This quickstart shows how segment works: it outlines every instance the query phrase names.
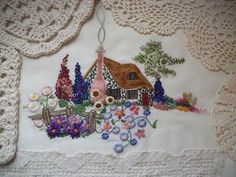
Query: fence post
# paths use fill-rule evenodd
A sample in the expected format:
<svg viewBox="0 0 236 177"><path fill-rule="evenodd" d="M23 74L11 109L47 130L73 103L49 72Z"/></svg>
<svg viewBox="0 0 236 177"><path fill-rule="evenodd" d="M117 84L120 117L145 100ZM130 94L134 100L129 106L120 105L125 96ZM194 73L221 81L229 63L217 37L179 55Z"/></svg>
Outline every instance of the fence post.
<svg viewBox="0 0 236 177"><path fill-rule="evenodd" d="M45 108L45 106L42 110L42 115L45 125L48 126L51 122L51 118L49 108Z"/></svg>
<svg viewBox="0 0 236 177"><path fill-rule="evenodd" d="M96 122L95 113L96 115L95 111L90 111L89 114L88 119L89 117L89 127L90 133L94 133L96 130Z"/></svg>
<svg viewBox="0 0 236 177"><path fill-rule="evenodd" d="M72 113L73 115L74 111L71 105L68 105L66 108L66 116L69 117Z"/></svg>

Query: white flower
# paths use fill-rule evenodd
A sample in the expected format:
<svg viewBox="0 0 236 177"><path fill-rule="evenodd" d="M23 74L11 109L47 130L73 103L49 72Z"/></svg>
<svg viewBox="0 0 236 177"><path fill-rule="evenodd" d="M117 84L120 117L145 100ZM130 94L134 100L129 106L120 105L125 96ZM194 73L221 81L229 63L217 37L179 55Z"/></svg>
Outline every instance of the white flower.
<svg viewBox="0 0 236 177"><path fill-rule="evenodd" d="M48 106L51 108L55 108L57 106L58 102L59 101L55 98L53 99L49 99L48 102Z"/></svg>
<svg viewBox="0 0 236 177"><path fill-rule="evenodd" d="M103 103L101 101L97 101L96 103L95 101L94 108L96 111L101 111L103 108Z"/></svg>
<svg viewBox="0 0 236 177"><path fill-rule="evenodd" d="M41 128L43 125L43 121L41 120L34 120L34 122L33 120L34 124L37 128Z"/></svg>
<svg viewBox="0 0 236 177"><path fill-rule="evenodd" d="M110 105L114 103L114 97L110 96L107 96L106 99L106 103Z"/></svg>
<svg viewBox="0 0 236 177"><path fill-rule="evenodd" d="M30 93L29 95L29 99L32 101L37 101L39 97L39 94L37 93Z"/></svg>
<svg viewBox="0 0 236 177"><path fill-rule="evenodd" d="M37 112L40 108L40 104L37 102L31 102L28 106L28 110L33 113Z"/></svg>
<svg viewBox="0 0 236 177"><path fill-rule="evenodd" d="M44 87L41 91L42 95L45 96L49 96L52 92L52 91L51 87L47 86L48 87Z"/></svg>
<svg viewBox="0 0 236 177"><path fill-rule="evenodd" d="M99 90L95 89L94 89L91 94L91 97L94 98L98 98L100 94Z"/></svg>

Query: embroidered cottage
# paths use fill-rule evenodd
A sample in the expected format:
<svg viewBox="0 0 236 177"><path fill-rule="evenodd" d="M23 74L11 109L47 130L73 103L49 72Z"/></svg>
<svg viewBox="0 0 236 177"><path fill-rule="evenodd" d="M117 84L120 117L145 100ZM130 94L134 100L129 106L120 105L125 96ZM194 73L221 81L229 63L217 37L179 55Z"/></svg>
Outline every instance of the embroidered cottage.
<svg viewBox="0 0 236 177"><path fill-rule="evenodd" d="M147 106L151 104L152 100L153 88L152 86L147 79L141 72L138 67L134 64L122 64L115 61L111 59L105 57L104 56L102 64L103 62L102 72L105 80L106 88L106 95L109 96L113 96L116 100L125 99L135 99L139 101L145 106ZM95 78L97 73L96 68L100 68L98 60L96 60L85 75L84 77L86 81L88 81L91 88L92 83Z"/></svg>

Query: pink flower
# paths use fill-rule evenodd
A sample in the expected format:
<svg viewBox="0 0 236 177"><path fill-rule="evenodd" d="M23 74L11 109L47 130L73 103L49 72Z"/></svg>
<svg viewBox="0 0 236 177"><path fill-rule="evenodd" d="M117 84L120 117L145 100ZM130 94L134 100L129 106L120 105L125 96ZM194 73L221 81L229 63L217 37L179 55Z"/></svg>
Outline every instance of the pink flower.
<svg viewBox="0 0 236 177"><path fill-rule="evenodd" d="M111 126L109 121L106 121L103 125L102 129L104 132L104 130L108 131L113 127Z"/></svg>
<svg viewBox="0 0 236 177"><path fill-rule="evenodd" d="M145 132L144 134L145 130L143 129L138 129L136 133L135 134L139 139L143 137L144 139L145 135Z"/></svg>
<svg viewBox="0 0 236 177"><path fill-rule="evenodd" d="M120 120L123 116L125 116L125 114L123 110L117 110L115 114Z"/></svg>

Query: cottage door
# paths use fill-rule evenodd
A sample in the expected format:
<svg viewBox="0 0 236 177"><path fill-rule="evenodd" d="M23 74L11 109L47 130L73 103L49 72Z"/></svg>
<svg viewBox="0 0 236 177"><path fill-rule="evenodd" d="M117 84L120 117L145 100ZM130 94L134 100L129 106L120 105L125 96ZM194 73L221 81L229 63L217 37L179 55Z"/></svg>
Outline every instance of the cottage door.
<svg viewBox="0 0 236 177"><path fill-rule="evenodd" d="M149 106L149 97L148 93L144 93L143 92L142 97L143 106Z"/></svg>

